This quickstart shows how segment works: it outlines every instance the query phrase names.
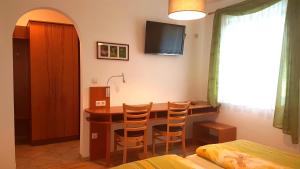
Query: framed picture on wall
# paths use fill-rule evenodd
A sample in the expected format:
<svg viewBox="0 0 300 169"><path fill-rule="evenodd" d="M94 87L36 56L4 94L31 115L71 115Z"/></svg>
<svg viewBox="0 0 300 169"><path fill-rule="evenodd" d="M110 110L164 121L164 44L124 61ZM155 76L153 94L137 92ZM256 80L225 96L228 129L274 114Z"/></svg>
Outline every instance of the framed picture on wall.
<svg viewBox="0 0 300 169"><path fill-rule="evenodd" d="M104 59L115 60L119 60L128 61L129 59L129 45L127 44L109 43L107 42L97 42L97 59Z"/></svg>

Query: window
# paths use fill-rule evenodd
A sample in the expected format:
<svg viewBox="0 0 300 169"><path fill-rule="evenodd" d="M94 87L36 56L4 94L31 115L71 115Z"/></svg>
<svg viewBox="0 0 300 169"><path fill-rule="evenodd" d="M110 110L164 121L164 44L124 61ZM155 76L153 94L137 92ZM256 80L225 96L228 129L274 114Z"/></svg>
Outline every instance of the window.
<svg viewBox="0 0 300 169"><path fill-rule="evenodd" d="M270 109L274 109L275 104L278 78L282 45L285 18L287 2L285 1L281 1L259 12L247 15L239 16L231 16L227 15L222 17L220 53L219 78L218 101L222 103L226 103L254 108Z"/></svg>

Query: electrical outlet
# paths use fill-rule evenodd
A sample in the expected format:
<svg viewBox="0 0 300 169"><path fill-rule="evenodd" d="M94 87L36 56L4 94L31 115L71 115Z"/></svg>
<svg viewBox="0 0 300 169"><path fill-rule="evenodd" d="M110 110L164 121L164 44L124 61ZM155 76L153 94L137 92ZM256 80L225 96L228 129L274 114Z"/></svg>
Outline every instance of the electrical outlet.
<svg viewBox="0 0 300 169"><path fill-rule="evenodd" d="M96 107L106 106L104 105L106 105L106 101L104 100L100 101L96 101Z"/></svg>
<svg viewBox="0 0 300 169"><path fill-rule="evenodd" d="M92 133L92 139L97 139L98 137L98 133Z"/></svg>

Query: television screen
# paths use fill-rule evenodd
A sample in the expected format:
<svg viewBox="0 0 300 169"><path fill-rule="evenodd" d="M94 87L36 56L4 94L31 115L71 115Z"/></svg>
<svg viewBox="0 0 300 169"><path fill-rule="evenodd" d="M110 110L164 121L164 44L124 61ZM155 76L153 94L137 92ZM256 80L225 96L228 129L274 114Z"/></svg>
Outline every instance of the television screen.
<svg viewBox="0 0 300 169"><path fill-rule="evenodd" d="M146 32L145 49L145 53L151 54L170 55L182 55L183 53L184 42L185 34L185 26L156 22L151 21L147 21L146 24Z"/></svg>

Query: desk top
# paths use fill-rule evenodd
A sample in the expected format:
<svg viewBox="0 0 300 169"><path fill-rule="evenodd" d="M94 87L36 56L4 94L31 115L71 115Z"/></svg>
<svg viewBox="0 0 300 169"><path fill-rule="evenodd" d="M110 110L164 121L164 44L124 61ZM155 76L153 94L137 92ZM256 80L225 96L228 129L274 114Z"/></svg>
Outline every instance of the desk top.
<svg viewBox="0 0 300 169"><path fill-rule="evenodd" d="M85 112L92 115L110 115L123 114L123 107L121 106L113 106L108 109L104 108L98 109L91 109L89 108L85 109ZM151 112L155 112L166 111L168 110L168 104L166 103L154 103L152 106ZM198 101L193 104L191 104L190 108L191 110L195 109L204 108L211 108L213 107L206 102L202 101Z"/></svg>

